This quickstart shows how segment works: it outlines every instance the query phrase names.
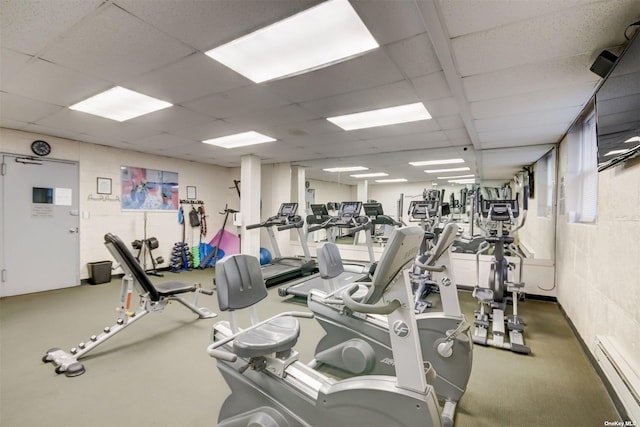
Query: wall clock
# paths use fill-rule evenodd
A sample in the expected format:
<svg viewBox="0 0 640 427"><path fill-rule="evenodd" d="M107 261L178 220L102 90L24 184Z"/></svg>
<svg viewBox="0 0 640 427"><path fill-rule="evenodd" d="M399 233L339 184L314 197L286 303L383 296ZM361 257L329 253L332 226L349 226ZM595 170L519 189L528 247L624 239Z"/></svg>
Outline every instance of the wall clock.
<svg viewBox="0 0 640 427"><path fill-rule="evenodd" d="M33 142L32 141L31 148L32 152L37 155L40 156L46 156L50 154L51 152L51 147L49 143L45 141L41 140L37 140Z"/></svg>

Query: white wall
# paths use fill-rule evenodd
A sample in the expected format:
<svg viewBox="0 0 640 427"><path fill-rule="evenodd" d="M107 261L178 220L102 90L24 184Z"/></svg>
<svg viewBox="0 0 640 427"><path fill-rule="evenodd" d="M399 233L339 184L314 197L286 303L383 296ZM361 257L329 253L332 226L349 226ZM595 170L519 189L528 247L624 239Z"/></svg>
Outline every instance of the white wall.
<svg viewBox="0 0 640 427"><path fill-rule="evenodd" d="M202 241L209 242L222 225L223 217L217 213L223 210L227 201L238 202L235 190L227 189L234 183L227 168L130 151L44 135L0 128L0 152L30 155L30 143L37 139L47 140L52 146L51 158L77 161L79 165L79 206L82 213L80 221L80 278L88 278L87 263L112 258L103 243L104 233L111 232L120 237L127 243L143 237L143 212L121 211L119 202L88 200L89 196L96 194L96 177L112 178L112 197L121 196L120 166L134 166L175 172L179 173L179 197L186 200L186 186L197 187L197 199L204 201L207 214L208 234ZM164 212L148 212L147 237L157 237L161 246L153 252L155 256L163 256L166 261L161 267L168 267L169 255L174 243L182 239L182 230L177 220L177 211ZM191 229L187 220L187 241L194 245L198 244L199 229ZM235 234L235 229L230 222L226 228Z"/></svg>
<svg viewBox="0 0 640 427"><path fill-rule="evenodd" d="M640 371L640 272L640 162L628 167L620 166L598 173L598 219L595 225L568 223L566 214L558 210L556 258L557 266L558 299L584 341L592 350L596 335L604 335L610 338L636 372ZM558 183L567 172L567 140L560 145Z"/></svg>
<svg viewBox="0 0 640 427"><path fill-rule="evenodd" d="M357 188L355 186L337 183L309 179L309 189L315 189L315 203L324 204L331 202L355 201Z"/></svg>

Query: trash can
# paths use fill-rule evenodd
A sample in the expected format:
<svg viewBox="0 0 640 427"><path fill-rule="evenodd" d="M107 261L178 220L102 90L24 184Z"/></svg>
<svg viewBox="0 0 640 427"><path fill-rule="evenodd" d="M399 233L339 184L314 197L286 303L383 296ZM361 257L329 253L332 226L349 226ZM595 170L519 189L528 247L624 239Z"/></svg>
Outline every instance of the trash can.
<svg viewBox="0 0 640 427"><path fill-rule="evenodd" d="M111 281L111 275L112 261L101 261L99 262L94 262L88 263L89 277L89 283L93 285L107 283Z"/></svg>

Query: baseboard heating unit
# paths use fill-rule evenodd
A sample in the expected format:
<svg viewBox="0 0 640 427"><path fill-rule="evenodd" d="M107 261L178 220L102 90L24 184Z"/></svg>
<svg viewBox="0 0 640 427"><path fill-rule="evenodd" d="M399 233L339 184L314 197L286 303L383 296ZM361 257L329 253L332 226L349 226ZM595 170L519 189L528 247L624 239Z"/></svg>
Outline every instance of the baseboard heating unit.
<svg viewBox="0 0 640 427"><path fill-rule="evenodd" d="M602 370L609 381L621 403L626 411L631 422L629 425L640 426L640 376L616 349L614 344L607 338L603 336L597 336L595 342L594 353L597 363Z"/></svg>

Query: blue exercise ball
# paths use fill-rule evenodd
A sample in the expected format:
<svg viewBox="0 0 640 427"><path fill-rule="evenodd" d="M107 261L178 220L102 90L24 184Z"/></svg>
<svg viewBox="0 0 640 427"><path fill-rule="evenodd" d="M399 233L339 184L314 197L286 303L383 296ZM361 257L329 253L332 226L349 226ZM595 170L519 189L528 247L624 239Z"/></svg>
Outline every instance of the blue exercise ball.
<svg viewBox="0 0 640 427"><path fill-rule="evenodd" d="M272 260L272 256L269 250L261 246L260 250L259 254L260 254L259 260L261 265L269 264Z"/></svg>

